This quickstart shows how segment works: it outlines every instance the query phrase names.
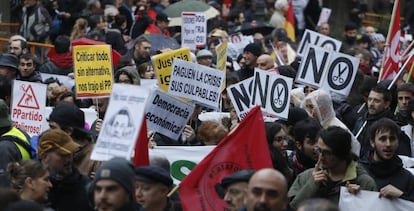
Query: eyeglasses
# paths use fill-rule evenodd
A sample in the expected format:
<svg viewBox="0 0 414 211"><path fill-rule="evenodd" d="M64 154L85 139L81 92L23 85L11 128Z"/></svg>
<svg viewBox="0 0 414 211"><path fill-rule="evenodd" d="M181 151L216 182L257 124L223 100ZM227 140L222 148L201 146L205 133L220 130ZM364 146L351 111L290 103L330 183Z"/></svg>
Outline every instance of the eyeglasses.
<svg viewBox="0 0 414 211"><path fill-rule="evenodd" d="M332 151L327 150L323 150L318 147L315 147L314 150L315 153L319 155L323 155L321 156L326 157L333 156L334 155Z"/></svg>
<svg viewBox="0 0 414 211"><path fill-rule="evenodd" d="M278 137L274 137L273 141L275 141L280 142L284 140L287 141L290 139L286 136L276 136Z"/></svg>

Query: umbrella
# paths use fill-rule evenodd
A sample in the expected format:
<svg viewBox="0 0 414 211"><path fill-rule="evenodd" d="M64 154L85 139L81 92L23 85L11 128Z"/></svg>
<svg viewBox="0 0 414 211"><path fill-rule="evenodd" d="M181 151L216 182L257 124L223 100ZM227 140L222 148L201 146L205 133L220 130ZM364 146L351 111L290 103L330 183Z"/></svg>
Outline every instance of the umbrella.
<svg viewBox="0 0 414 211"><path fill-rule="evenodd" d="M173 38L164 36L165 35L159 34L145 34L141 36L148 38L147 39L150 41L151 45L150 54L152 55L154 55L158 52L157 51L168 48L173 49L173 50L176 49L180 48L180 46L177 41Z"/></svg>
<svg viewBox="0 0 414 211"><path fill-rule="evenodd" d="M107 45L107 43L100 41L98 41L86 38L83 37L78 39L72 40L72 46L83 45ZM119 53L115 50L112 49L112 58L113 66L116 67L121 58L122 57L120 53Z"/></svg>
<svg viewBox="0 0 414 211"><path fill-rule="evenodd" d="M215 17L219 15L219 11L213 7L207 4L200 1L194 0L183 0L172 4L166 8L163 12L171 18L170 23L169 21L169 26L181 26L181 13L184 12L205 12L208 20Z"/></svg>
<svg viewBox="0 0 414 211"><path fill-rule="evenodd" d="M251 21L253 22L246 22L244 23L240 26L236 27L235 32L240 32L245 35L253 35L258 32L262 33L263 35L267 35L271 33L274 29L274 27L270 25L263 23L255 21Z"/></svg>

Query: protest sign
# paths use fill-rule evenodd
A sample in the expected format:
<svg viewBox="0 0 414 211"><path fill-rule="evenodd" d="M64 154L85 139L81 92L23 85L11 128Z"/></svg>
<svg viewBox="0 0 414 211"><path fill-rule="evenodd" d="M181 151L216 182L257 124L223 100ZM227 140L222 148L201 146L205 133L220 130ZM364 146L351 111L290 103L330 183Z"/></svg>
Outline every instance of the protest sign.
<svg viewBox="0 0 414 211"><path fill-rule="evenodd" d="M76 92L77 98L105 97L110 95L112 89L113 79L113 73L111 51L111 45L79 45L73 47L73 51L74 69L76 85Z"/></svg>
<svg viewBox="0 0 414 211"><path fill-rule="evenodd" d="M342 186L340 189L340 193L339 204L338 206L341 211L369 210L382 211L405 211L414 210L414 202L409 201L397 198L390 199L385 197L379 197L379 192L367 191L362 190L357 193L359 194L352 194L347 191L346 187Z"/></svg>
<svg viewBox="0 0 414 211"><path fill-rule="evenodd" d="M165 92L167 92L170 80L173 62L174 58L176 58L187 61L191 61L190 50L189 48L181 48L179 49L152 56L152 61L154 65L155 70L157 77L158 82L160 89L164 91Z"/></svg>
<svg viewBox="0 0 414 211"><path fill-rule="evenodd" d="M251 96L252 88L254 77L253 77L246 79L239 82L230 86L226 89L232 103L239 119L240 120L244 118L253 106L251 104Z"/></svg>
<svg viewBox="0 0 414 211"><path fill-rule="evenodd" d="M75 86L75 80L67 76L63 75L52 74L44 73L40 73L42 78L42 81L46 81L47 79L52 78L56 79L63 85L71 89L74 85Z"/></svg>
<svg viewBox="0 0 414 211"><path fill-rule="evenodd" d="M91 156L92 160L106 161L114 157L122 157L130 160L141 126L144 115L144 108L149 94L148 90L135 85L123 84L114 84L112 91L110 101L105 116L101 130Z"/></svg>
<svg viewBox="0 0 414 211"><path fill-rule="evenodd" d="M171 165L171 175L173 179L175 184L179 184L179 183L205 156L216 146L158 146L149 150L150 157L153 156L163 156L168 160Z"/></svg>
<svg viewBox="0 0 414 211"><path fill-rule="evenodd" d="M326 49L330 51L334 51L339 52L340 48L341 48L342 42L332 38L310 30L306 29L303 36L298 49L297 54L298 55L302 57L304 56L304 54L309 46L309 44L312 44Z"/></svg>
<svg viewBox="0 0 414 211"><path fill-rule="evenodd" d="M186 98L194 100L206 106L213 108L218 109L219 105L219 101L221 96L221 87L223 83L224 79L224 72L216 69L178 59L174 59L174 61L168 93L174 96Z"/></svg>
<svg viewBox="0 0 414 211"><path fill-rule="evenodd" d="M245 47L247 45L254 42L254 39L252 35L246 36L245 36L240 32L235 34L230 35L229 40L234 46L237 50L239 54L242 54Z"/></svg>
<svg viewBox="0 0 414 211"><path fill-rule="evenodd" d="M181 16L182 20L181 33L182 47L188 47L192 50L196 50L198 48L204 48L206 44L207 38L207 15L203 12L182 12Z"/></svg>
<svg viewBox="0 0 414 211"><path fill-rule="evenodd" d="M86 124L90 127L94 123L98 116L97 111L93 108L79 108L84 112L85 118L85 124ZM43 127L42 128L43 132L50 128L47 120L49 117L54 108L54 107L47 106L46 108L45 106L45 112L44 117L46 118L43 118L42 123Z"/></svg>
<svg viewBox="0 0 414 211"><path fill-rule="evenodd" d="M288 113L290 104L290 92L292 88L293 79L291 78L280 75L273 72L264 71L256 68L254 74L253 87L251 97L251 105L260 105L263 111L267 114L285 119L289 118L288 117Z"/></svg>
<svg viewBox="0 0 414 211"><path fill-rule="evenodd" d="M314 87L315 88L321 88L325 90L334 92L344 96L348 95L351 89L357 73L359 63L359 59L339 52L332 52L326 49L310 44L300 65L298 71L296 82Z"/></svg>
<svg viewBox="0 0 414 211"><path fill-rule="evenodd" d="M40 135L41 132L43 132L42 124L44 120L46 120L45 112L46 98L46 91L47 87L45 84L28 82L18 80L14 80L13 86L12 101L12 112L11 118L13 122L14 126L22 129L27 132L31 136L36 135Z"/></svg>
<svg viewBox="0 0 414 211"><path fill-rule="evenodd" d="M216 66L218 70L226 71L227 53L227 51L228 41L223 41L225 42L221 42L216 48L217 56L217 62Z"/></svg>
<svg viewBox="0 0 414 211"><path fill-rule="evenodd" d="M328 23L330 15L331 15L332 10L328 8L322 8L319 18L317 25L318 26L319 26L323 23Z"/></svg>
<svg viewBox="0 0 414 211"><path fill-rule="evenodd" d="M145 111L147 122L147 127L151 130L156 131L172 139L177 140L182 132L185 126L192 114L194 110L194 105L186 103L167 94L156 89L148 99Z"/></svg>

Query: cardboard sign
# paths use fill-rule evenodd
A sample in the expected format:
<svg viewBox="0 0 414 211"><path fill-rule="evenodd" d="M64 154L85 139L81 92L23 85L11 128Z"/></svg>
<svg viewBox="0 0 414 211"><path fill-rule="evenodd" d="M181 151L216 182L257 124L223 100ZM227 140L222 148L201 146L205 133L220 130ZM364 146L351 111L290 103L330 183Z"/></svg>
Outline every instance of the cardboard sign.
<svg viewBox="0 0 414 211"><path fill-rule="evenodd" d="M314 87L315 88L322 88L325 90L334 92L344 96L348 95L351 89L356 76L357 70L358 72L359 59L339 52L331 52L323 48L312 45L309 46L299 67L296 82Z"/></svg>
<svg viewBox="0 0 414 211"><path fill-rule="evenodd" d="M113 80L113 76L111 46L109 45L81 45L73 47L73 53L74 69L76 85L76 92L77 98L105 97L109 96L111 92L112 88Z"/></svg>
<svg viewBox="0 0 414 211"><path fill-rule="evenodd" d="M45 116L46 94L47 87L45 84L28 82L18 80L14 80L13 86L12 101L12 106L11 118L15 127L20 128L27 132L31 136L35 135L39 135L44 130L42 126L43 121L48 117Z"/></svg>
<svg viewBox="0 0 414 211"><path fill-rule="evenodd" d="M204 159L205 156L213 150L215 146L158 146L153 149L150 149L149 152L150 157L155 156L164 157L168 160L171 165L171 175L174 181L174 184L179 184L190 172L200 161Z"/></svg>
<svg viewBox="0 0 414 211"><path fill-rule="evenodd" d="M227 53L227 51L228 41L223 41L225 42L221 42L216 48L217 56L217 62L216 66L218 70L226 71Z"/></svg>
<svg viewBox="0 0 414 211"><path fill-rule="evenodd" d="M181 38L182 47L188 47L192 50L196 50L198 48L204 48L206 44L207 38L207 15L203 12L182 12L181 16L182 20L181 32L182 40Z"/></svg>
<svg viewBox="0 0 414 211"><path fill-rule="evenodd" d="M42 78L42 81L44 81L50 78L54 78L58 80L59 80L60 83L67 87L71 89L74 85L75 87L75 80L67 76L63 75L52 74L44 73L40 73Z"/></svg>
<svg viewBox="0 0 414 211"><path fill-rule="evenodd" d="M168 93L174 96L186 98L194 100L206 106L217 109L219 108L219 101L221 97L221 87L223 83L224 79L224 72L216 69L193 63L192 63L178 59L174 59L174 62Z"/></svg>
<svg viewBox="0 0 414 211"><path fill-rule="evenodd" d="M147 125L148 129L156 131L175 140L178 139L194 110L194 105L186 103L167 94L159 90L155 90L149 98L146 107L145 112L147 121Z"/></svg>
<svg viewBox="0 0 414 211"><path fill-rule="evenodd" d="M322 8L319 18L317 25L318 26L319 26L323 23L328 23L330 15L331 15L332 10L328 8Z"/></svg>
<svg viewBox="0 0 414 211"><path fill-rule="evenodd" d="M342 42L332 38L310 30L306 29L303 36L298 49L297 54L298 55L302 57L304 56L304 54L309 46L309 44L312 44L326 49L330 51L334 51L339 52L340 48L341 48Z"/></svg>
<svg viewBox="0 0 414 211"><path fill-rule="evenodd" d="M240 120L244 118L253 106L252 107L251 100L251 95L253 84L254 77L253 77L246 79L230 86L226 89L228 94L237 114L237 116Z"/></svg>
<svg viewBox="0 0 414 211"><path fill-rule="evenodd" d="M135 85L125 84L114 84L111 96L104 120L103 125L92 153L91 158L92 160L105 161L110 159L113 157L121 157L129 160L133 152L138 135L141 128L142 120L144 117L144 108L149 94L148 90Z"/></svg>
<svg viewBox="0 0 414 211"><path fill-rule="evenodd" d="M278 74L271 72L255 69L253 85L251 105L260 105L263 111L267 114L281 118L286 119L288 118L288 114L290 103L290 92L292 88L293 79L288 77L282 76Z"/></svg>
<svg viewBox="0 0 414 211"><path fill-rule="evenodd" d="M187 61L191 62L191 59L190 52L189 48L181 48L179 49L152 56L152 61L154 65L155 70L157 77L158 82L160 89L164 91L165 92L167 92L170 80L173 62L174 58L176 58Z"/></svg>

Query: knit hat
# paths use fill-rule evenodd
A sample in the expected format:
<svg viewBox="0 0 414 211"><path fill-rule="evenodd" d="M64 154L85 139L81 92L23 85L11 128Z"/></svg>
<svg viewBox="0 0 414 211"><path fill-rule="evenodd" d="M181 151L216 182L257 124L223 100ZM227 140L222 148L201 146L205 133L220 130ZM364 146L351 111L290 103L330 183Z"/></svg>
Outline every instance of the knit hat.
<svg viewBox="0 0 414 211"><path fill-rule="evenodd" d="M19 70L18 69L18 60L16 56L12 54L0 54L0 66L12 68L15 71Z"/></svg>
<svg viewBox="0 0 414 211"><path fill-rule="evenodd" d="M248 44L244 49L243 52L249 52L253 54L254 56L258 57L262 54L262 50L260 46L254 43L252 43Z"/></svg>
<svg viewBox="0 0 414 211"><path fill-rule="evenodd" d="M113 180L120 184L128 193L131 199L135 198L134 197L134 165L123 158L116 157L105 162L97 169L94 181L93 182L94 186L99 180L106 179Z"/></svg>
<svg viewBox="0 0 414 211"><path fill-rule="evenodd" d="M10 118L9 108L5 102L4 100L0 99L0 128L5 127L10 127L12 124L12 122Z"/></svg>
<svg viewBox="0 0 414 211"><path fill-rule="evenodd" d="M381 33L377 33L373 35L372 39L372 43L374 44L382 42L385 42L385 38Z"/></svg>
<svg viewBox="0 0 414 211"><path fill-rule="evenodd" d="M61 154L65 154L67 155L75 153L79 148L81 146L72 140L72 139L67 133L62 130L58 129L51 129L53 130L48 130L42 134L40 135L38 145L38 153L40 156L43 154L52 150L58 150Z"/></svg>
<svg viewBox="0 0 414 211"><path fill-rule="evenodd" d="M136 168L135 172L135 176L136 180L151 183L159 183L163 184L168 187L172 187L173 181L171 177L169 172L168 172L164 169L158 166L144 166Z"/></svg>
<svg viewBox="0 0 414 211"><path fill-rule="evenodd" d="M84 128L85 124L85 117L84 113L80 108L75 105L71 103L65 102L61 102L54 108L49 116L48 122L49 121L51 121L55 122L61 126L67 126L75 128L85 133L90 133L90 131Z"/></svg>

